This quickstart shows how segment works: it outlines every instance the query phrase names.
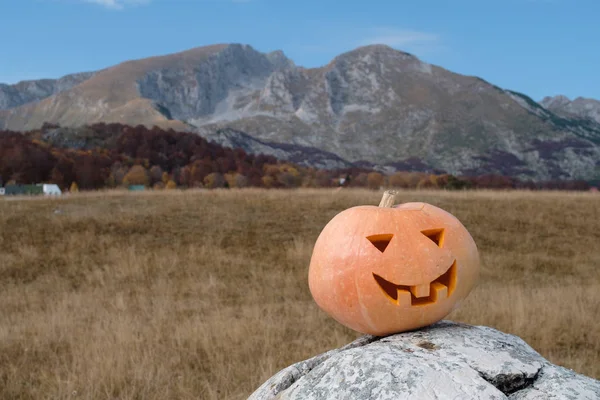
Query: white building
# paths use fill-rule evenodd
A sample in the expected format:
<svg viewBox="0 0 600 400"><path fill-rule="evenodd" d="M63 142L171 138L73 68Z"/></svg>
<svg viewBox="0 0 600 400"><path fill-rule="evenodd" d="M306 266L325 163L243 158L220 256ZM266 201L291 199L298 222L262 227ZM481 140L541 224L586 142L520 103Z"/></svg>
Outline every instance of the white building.
<svg viewBox="0 0 600 400"><path fill-rule="evenodd" d="M53 195L60 196L62 193L61 189L55 184L43 184L43 191L44 195Z"/></svg>
<svg viewBox="0 0 600 400"><path fill-rule="evenodd" d="M5 194L5 188L1 187L0 188L0 196L6 195Z"/></svg>

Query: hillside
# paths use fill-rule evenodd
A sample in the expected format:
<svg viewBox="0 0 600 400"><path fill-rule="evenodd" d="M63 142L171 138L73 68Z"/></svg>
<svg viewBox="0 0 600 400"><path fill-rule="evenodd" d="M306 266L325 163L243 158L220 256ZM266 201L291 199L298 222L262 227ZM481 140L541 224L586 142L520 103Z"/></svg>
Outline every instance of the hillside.
<svg viewBox="0 0 600 400"><path fill-rule="evenodd" d="M90 78L96 73L92 72L84 72L65 76L59 79L46 79L22 81L15 84L9 85L0 83L0 110L8 109L18 107L25 104L37 102L51 96L68 90Z"/></svg>
<svg viewBox="0 0 600 400"><path fill-rule="evenodd" d="M412 55L381 45L362 47L335 57L327 66L309 69L298 67L281 52L261 53L246 45L224 44L198 48L176 54L126 62L99 72L72 88L31 103L0 111L0 128L15 130L36 129L46 121L70 127L99 122L112 122L196 131L209 140L228 144L233 142L244 149L276 155L282 146L296 146L306 152L332 154L338 161L321 162L319 166L339 167L343 163L371 166L383 171L407 169L422 171L444 171L458 175L502 174L523 179L579 179L594 180L600 178L600 123L593 119L544 107L523 94L499 88L479 78L461 75L423 62Z"/></svg>
<svg viewBox="0 0 600 400"><path fill-rule="evenodd" d="M196 134L163 130L157 127L149 129L141 125L134 127L118 124L98 124L73 128L45 124L42 129L25 132L0 131L0 187L4 183L55 183L66 190L74 183L82 190L123 187L133 184L144 185L155 189L204 187L208 188L253 186L270 188L309 187L326 187L336 185L340 176L353 176L358 186L367 186L367 169L350 168L331 170L319 170L280 160L272 156L247 154L243 149L226 147L208 141ZM279 149L282 154L295 155L300 149L292 147ZM427 182L430 176L423 174L416 177L415 186L422 178ZM383 176L377 173L377 188L381 184Z"/></svg>
<svg viewBox="0 0 600 400"><path fill-rule="evenodd" d="M26 130L38 128L45 122L58 123L65 126L76 126L96 122L155 125L167 128L190 129L184 121L189 117L201 115L213 109L215 100L230 89L243 84L255 85L257 80L264 79L280 65L281 61L277 54L269 56L256 52L247 46L235 45L214 45L169 55L128 61L101 71L70 90L47 97L36 103L30 103L9 111L0 112L1 128L16 130Z"/></svg>

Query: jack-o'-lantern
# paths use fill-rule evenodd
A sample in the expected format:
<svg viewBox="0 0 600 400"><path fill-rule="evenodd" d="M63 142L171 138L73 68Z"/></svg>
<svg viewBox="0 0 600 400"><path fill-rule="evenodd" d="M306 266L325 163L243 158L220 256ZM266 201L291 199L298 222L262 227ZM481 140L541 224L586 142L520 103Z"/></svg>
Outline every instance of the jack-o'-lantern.
<svg viewBox="0 0 600 400"><path fill-rule="evenodd" d="M379 206L356 206L341 212L326 225L315 243L309 269L309 289L318 306L339 322L359 332L380 336L419 328L439 321L457 307L473 288L479 273L479 258L477 248L470 234L457 218L442 209L426 203L409 203L393 206L395 192L387 191Z"/></svg>

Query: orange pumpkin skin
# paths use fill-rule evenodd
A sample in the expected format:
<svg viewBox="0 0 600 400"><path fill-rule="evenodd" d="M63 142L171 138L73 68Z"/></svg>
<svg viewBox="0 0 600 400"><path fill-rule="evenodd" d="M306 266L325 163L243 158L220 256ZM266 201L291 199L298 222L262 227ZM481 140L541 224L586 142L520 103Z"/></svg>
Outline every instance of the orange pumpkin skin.
<svg viewBox="0 0 600 400"><path fill-rule="evenodd" d="M309 269L309 289L318 306L340 323L359 332L380 336L419 328L439 321L456 308L472 289L479 275L479 257L476 245L470 234L457 218L442 209L426 203L407 203L391 208L368 206L359 206L348 209L335 216L325 227L315 243Z"/></svg>

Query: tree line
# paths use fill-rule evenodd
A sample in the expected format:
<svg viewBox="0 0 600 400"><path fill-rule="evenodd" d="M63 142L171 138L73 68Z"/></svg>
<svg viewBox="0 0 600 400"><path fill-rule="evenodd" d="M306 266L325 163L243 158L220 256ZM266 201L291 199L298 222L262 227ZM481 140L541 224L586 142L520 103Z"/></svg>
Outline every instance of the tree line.
<svg viewBox="0 0 600 400"><path fill-rule="evenodd" d="M448 174L432 174L421 172L399 172L389 175L363 168L325 170L302 166L279 160L272 156L247 154L244 150L227 148L211 142L195 134L137 126L99 123L85 127L86 139L94 145L73 145L80 140L76 133L71 139L63 137L58 140L47 132L59 130L60 126L45 124L41 129L23 133L0 130L0 180L5 183L55 183L63 189L76 188L88 190L136 185L142 185L156 189L189 188L249 187L280 188L347 186L377 189L381 187L439 189L459 189L482 188L505 189L517 188L540 189L587 190L591 185L582 181L524 182L513 178L497 175L459 177Z"/></svg>

